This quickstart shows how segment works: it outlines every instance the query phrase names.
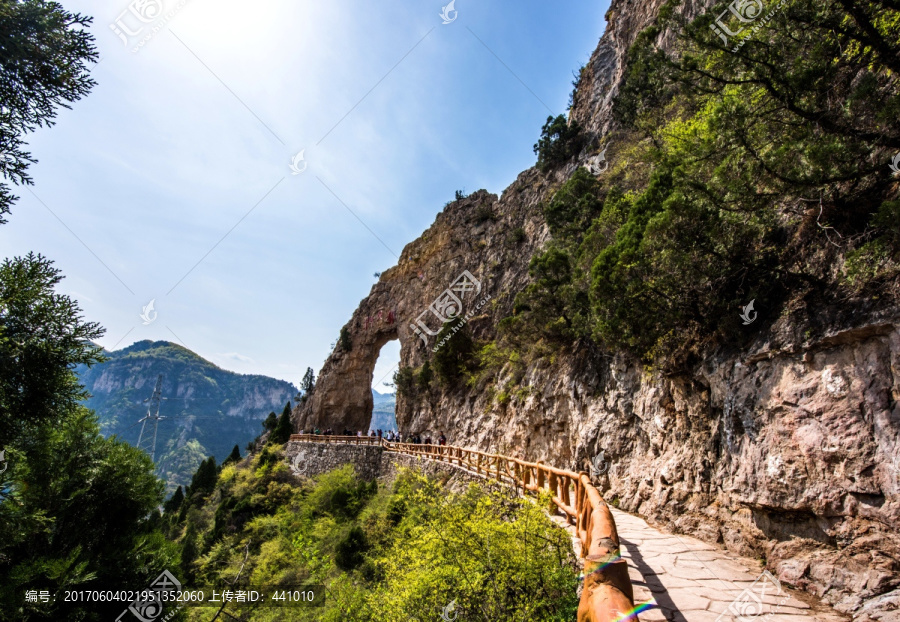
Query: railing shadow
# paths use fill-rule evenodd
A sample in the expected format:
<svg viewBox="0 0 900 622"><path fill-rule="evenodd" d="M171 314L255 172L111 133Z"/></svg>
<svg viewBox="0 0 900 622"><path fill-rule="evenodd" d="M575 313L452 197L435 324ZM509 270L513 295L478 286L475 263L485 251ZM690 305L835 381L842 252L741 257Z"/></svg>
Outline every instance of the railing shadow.
<svg viewBox="0 0 900 622"><path fill-rule="evenodd" d="M636 545L620 537L620 543L627 551L629 556L640 573L658 608L669 622L686 622L687 619L671 598L655 571L645 561Z"/></svg>

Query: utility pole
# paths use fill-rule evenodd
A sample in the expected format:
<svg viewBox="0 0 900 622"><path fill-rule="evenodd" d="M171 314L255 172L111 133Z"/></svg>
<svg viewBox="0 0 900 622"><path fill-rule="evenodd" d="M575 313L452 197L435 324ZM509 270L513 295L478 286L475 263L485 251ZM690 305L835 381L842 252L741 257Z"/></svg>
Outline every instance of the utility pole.
<svg viewBox="0 0 900 622"><path fill-rule="evenodd" d="M140 421L142 425L137 447L144 450L155 464L155 454L158 424L161 419L165 419L165 417L160 417L159 413L161 397L161 388L163 375L159 374L152 396L143 402L149 403L147 414ZM152 423L152 441L147 427L148 421ZM145 430L148 433L145 439Z"/></svg>

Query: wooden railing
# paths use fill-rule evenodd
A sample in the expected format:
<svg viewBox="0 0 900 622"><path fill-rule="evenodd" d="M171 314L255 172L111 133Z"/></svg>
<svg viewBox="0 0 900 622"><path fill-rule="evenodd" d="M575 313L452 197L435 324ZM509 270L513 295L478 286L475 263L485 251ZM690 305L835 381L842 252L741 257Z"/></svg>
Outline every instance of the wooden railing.
<svg viewBox="0 0 900 622"><path fill-rule="evenodd" d="M425 458L458 466L478 475L500 481L533 493L545 490L551 493L553 503L575 527L582 546L585 578L578 614L578 622L606 622L637 620L633 600L633 592L626 563L620 556L620 544L614 520L608 506L586 473L577 473L519 459L461 447L391 442L375 437L294 434L291 441L349 444L379 444L388 451Z"/></svg>

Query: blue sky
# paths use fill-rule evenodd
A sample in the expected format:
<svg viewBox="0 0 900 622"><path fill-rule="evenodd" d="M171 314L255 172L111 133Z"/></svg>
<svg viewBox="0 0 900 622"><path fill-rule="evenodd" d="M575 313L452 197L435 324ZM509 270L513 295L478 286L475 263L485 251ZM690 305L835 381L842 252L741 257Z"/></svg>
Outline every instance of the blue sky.
<svg viewBox="0 0 900 622"><path fill-rule="evenodd" d="M531 149L548 114L565 113L574 70L587 61L603 30L608 2L455 1L452 23L442 24L442 7L448 2L260 0L137 0L62 0L67 9L92 15L101 61L92 71L98 85L87 98L62 111L55 126L30 135L35 187L21 189L8 224L0 227L0 256L21 255L33 249L54 260L66 277L59 290L78 299L88 319L100 322L108 331L101 344L115 350L142 339L163 339L182 344L228 370L274 376L297 384L308 365L318 372L341 328L376 280L372 275L394 265L403 247L427 228L457 189L501 191L536 160ZM377 385L400 358L395 341L384 348L373 378ZM154 300L153 322L144 325L142 309ZM301 174L292 175L291 160L302 149ZM117 23L128 46L109 26Z"/></svg>

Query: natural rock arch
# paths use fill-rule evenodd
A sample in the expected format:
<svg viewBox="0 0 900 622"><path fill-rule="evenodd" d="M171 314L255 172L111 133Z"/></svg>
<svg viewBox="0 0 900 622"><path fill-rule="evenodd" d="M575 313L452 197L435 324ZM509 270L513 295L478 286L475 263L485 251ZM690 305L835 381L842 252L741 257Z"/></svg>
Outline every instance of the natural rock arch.
<svg viewBox="0 0 900 622"><path fill-rule="evenodd" d="M384 272L367 297L363 299L344 329L350 341L349 349L338 343L320 371L317 383L309 397L294 412L295 429L332 428L340 432L344 429L368 430L373 406L371 391L372 374L381 349L389 340L400 339L400 366L416 368L429 359L436 340L434 334L443 324L430 313L430 306L466 273L477 282L477 289L461 293L463 314L473 311L481 300L495 298L500 291L518 291L527 280L527 262L543 235L540 213L525 206L502 209L497 196L482 190L447 205L427 231L404 249L397 265ZM398 392L396 414L400 431L422 431L429 425L428 416ZM470 321L472 332L486 337L496 322L486 320L490 305L484 305ZM506 242L506 235L517 228L528 232L528 241L515 247ZM518 268L496 279L500 265L518 264ZM416 323L420 317L427 327L425 332ZM530 189L528 195L540 194Z"/></svg>

